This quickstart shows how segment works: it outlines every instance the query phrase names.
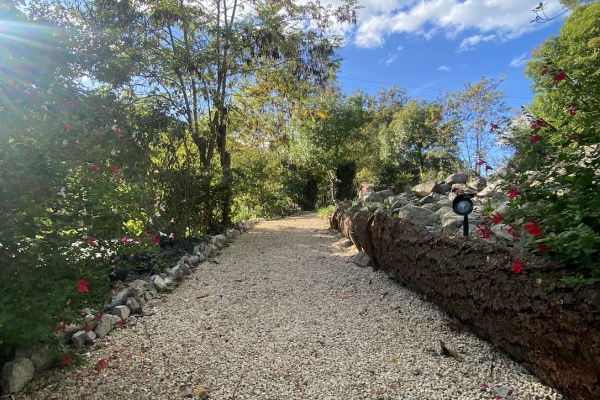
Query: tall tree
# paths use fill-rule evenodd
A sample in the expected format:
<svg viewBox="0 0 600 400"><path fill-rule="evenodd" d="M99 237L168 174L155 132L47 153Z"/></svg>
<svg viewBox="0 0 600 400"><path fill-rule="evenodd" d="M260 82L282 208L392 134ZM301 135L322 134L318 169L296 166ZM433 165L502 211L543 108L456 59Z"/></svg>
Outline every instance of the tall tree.
<svg viewBox="0 0 600 400"><path fill-rule="evenodd" d="M451 159L456 159L458 149L454 130L455 126L451 122L443 120L443 106L438 103L430 103L424 100L409 100L405 106L395 113L388 129L382 131L382 156L391 163L401 166L406 166L412 170L404 172L424 174L429 171L443 169L450 166Z"/></svg>
<svg viewBox="0 0 600 400"><path fill-rule="evenodd" d="M91 48L100 42L102 49L86 60L90 71L97 79L110 82L117 86L129 85L139 96L157 96L167 100L172 114L185 121L204 168L220 172L222 192L221 218L224 225L230 222L231 193L228 189L231 182L231 159L227 144L230 113L236 110L232 95L244 85L255 84L257 76L269 71L281 75L289 85L300 84L323 85L331 79L339 63L335 51L341 44L341 37L327 34L333 23L356 23L356 0L346 0L337 9L311 2L300 5L288 0L243 1L239 0L209 0L191 3L183 0L149 0L133 1L93 0L78 4L79 17L90 27L89 40ZM290 91L287 95L294 95L298 91ZM117 45L105 46L111 42Z"/></svg>
<svg viewBox="0 0 600 400"><path fill-rule="evenodd" d="M504 78L492 79L483 76L480 81L474 84L466 81L463 85L463 89L445 94L446 108L450 118L460 122L460 128L459 132L463 149L462 156L463 160L469 167L479 171L483 161L491 163L498 150L497 136L492 127L505 120L508 108L503 98L505 93L499 88Z"/></svg>

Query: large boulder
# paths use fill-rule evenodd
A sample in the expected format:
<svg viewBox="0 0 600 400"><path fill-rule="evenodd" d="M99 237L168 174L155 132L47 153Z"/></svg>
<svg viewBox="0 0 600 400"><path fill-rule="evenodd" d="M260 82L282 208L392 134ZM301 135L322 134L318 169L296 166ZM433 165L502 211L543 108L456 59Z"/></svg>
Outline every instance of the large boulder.
<svg viewBox="0 0 600 400"><path fill-rule="evenodd" d="M484 189L487 185L487 181L484 177L475 176L471 178L467 184L468 187L479 192L480 191Z"/></svg>
<svg viewBox="0 0 600 400"><path fill-rule="evenodd" d="M414 194L419 197L423 197L427 196L432 193L444 194L445 193L441 187L437 183L430 181L419 184L412 188Z"/></svg>
<svg viewBox="0 0 600 400"><path fill-rule="evenodd" d="M467 183L467 175L465 174L456 173L448 176L445 181L446 184L452 185L458 183Z"/></svg>
<svg viewBox="0 0 600 400"><path fill-rule="evenodd" d="M417 225L432 225L436 223L438 219L438 217L436 213L430 210L425 209L414 205L408 204L403 207L399 210L398 217L411 222Z"/></svg>

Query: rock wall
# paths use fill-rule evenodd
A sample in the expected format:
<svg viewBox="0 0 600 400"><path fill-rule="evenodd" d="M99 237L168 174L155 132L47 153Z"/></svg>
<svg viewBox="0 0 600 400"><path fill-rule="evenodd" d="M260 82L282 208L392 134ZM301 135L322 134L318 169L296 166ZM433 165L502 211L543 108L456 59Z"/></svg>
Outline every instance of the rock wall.
<svg viewBox="0 0 600 400"><path fill-rule="evenodd" d="M563 266L546 258L539 257L527 252L465 237L429 233L425 227L415 225L404 220L391 218L384 214L377 214L371 225L367 226L370 213L337 211L329 215L331 227L338 230L363 248L367 248L367 229L369 229L378 266L394 275L399 281L463 322L479 335L487 339L498 348L514 356L545 383L558 389L571 399L600 399L600 285L580 287L567 287L556 282L567 273ZM514 258L526 264L526 269L517 274L510 270Z"/></svg>

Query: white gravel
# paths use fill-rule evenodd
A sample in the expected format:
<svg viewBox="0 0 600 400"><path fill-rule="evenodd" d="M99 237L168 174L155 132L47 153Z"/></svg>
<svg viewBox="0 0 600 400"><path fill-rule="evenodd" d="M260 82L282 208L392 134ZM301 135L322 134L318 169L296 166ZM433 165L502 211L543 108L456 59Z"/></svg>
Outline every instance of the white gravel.
<svg viewBox="0 0 600 400"><path fill-rule="evenodd" d="M152 315L139 318L130 317L125 327L112 333L90 351L88 360L75 367L53 370L33 382L17 399L181 399L187 397L199 399L495 399L564 399L552 389L542 384L521 366L470 333L457 333L446 326L450 319L443 311L391 280L383 273L360 268L349 262L356 249L341 247L344 240L313 213L290 218L260 222L227 248L212 262L205 262L173 292L146 304L145 312ZM440 355L440 340L462 357L463 361ZM108 364L97 373L96 366L103 359Z"/></svg>

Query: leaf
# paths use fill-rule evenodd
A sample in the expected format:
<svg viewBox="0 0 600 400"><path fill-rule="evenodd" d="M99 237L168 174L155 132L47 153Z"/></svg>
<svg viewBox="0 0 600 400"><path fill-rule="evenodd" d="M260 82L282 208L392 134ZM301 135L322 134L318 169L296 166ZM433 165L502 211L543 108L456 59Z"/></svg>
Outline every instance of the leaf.
<svg viewBox="0 0 600 400"><path fill-rule="evenodd" d="M393 356L391 358L391 363L395 365L399 365L399 359L398 361L397 357Z"/></svg>
<svg viewBox="0 0 600 400"><path fill-rule="evenodd" d="M201 389L196 389L193 393L195 394L193 395L197 395L208 394L210 391L207 389L203 388Z"/></svg>
<svg viewBox="0 0 600 400"><path fill-rule="evenodd" d="M342 294L338 294L338 296L337 294L338 298L342 299L346 299L348 297Z"/></svg>
<svg viewBox="0 0 600 400"><path fill-rule="evenodd" d="M286 376L286 372L284 370L280 369L279 372L279 374L280 378L284 378Z"/></svg>

